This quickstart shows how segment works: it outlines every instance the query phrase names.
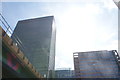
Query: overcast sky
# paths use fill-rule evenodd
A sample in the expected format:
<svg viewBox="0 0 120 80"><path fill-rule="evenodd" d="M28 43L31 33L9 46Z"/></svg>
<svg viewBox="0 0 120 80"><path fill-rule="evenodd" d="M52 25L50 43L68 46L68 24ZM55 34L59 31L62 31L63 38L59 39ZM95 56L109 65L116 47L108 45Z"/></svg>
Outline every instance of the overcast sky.
<svg viewBox="0 0 120 80"><path fill-rule="evenodd" d="M84 0L78 1L79 0L71 1L73 0L68 1L68 0L66 2L62 0L61 1L61 2L51 2L47 0L45 3L45 1L37 2L6 2L2 3L2 13L5 18L12 28L13 29L14 29L18 21L21 20L27 19L40 17L49 16L53 15L55 18L55 22L57 31L56 36L56 67L54 68L69 68L73 69L74 68L73 63L73 53L76 52L90 51L101 50L112 50L117 49L118 51L118 11L117 7L113 2L112 0L100 0L94 1L96 0L89 0L87 3L87 0L83 1Z"/></svg>

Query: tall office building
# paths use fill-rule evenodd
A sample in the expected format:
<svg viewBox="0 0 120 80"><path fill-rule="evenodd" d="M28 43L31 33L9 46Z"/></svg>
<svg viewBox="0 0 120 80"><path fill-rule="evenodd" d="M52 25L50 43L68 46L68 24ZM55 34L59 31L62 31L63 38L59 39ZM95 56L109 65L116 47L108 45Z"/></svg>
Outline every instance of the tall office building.
<svg viewBox="0 0 120 80"><path fill-rule="evenodd" d="M77 78L120 78L120 65L118 61L119 57L118 59L118 53L115 52L117 51L113 50L109 51L105 50L101 51L96 51L82 52L78 52L74 53L73 58L74 56L74 62L75 74Z"/></svg>
<svg viewBox="0 0 120 80"><path fill-rule="evenodd" d="M48 77L53 76L52 73L54 72L55 60L55 43L56 35L56 31L54 23L54 18L53 16L49 16L47 17L37 18L33 19L23 20L18 22L16 27L12 35L12 37L13 41L17 43L18 47L23 51L29 60L35 67L39 73L40 73L45 77L50 78Z"/></svg>

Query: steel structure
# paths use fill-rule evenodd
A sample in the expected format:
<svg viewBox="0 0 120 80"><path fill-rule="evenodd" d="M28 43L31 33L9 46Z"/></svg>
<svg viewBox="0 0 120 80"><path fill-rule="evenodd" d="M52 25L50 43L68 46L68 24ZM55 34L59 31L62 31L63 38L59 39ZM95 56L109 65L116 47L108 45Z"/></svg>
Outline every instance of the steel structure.
<svg viewBox="0 0 120 80"><path fill-rule="evenodd" d="M1 49L2 53L0 53L0 56L3 58L0 58L1 59L0 62L3 64L1 65L0 66L2 69L2 78L39 78L37 79L42 78L44 77L40 74L38 72L35 68L27 58L24 54L13 41L10 37L10 35L11 35L13 31L5 19L0 12L0 36L0 37L2 49L2 51ZM9 33L9 37L8 35Z"/></svg>
<svg viewBox="0 0 120 80"><path fill-rule="evenodd" d="M2 65L3 63L2 68L3 68L2 71L2 77L5 78L42 78L42 77L30 62L24 55L22 51L14 44L16 43L13 43L12 39L8 36L4 30L2 30L1 26L0 28L2 31ZM12 74L13 72L14 74L14 75ZM7 70L7 74L6 72Z"/></svg>
<svg viewBox="0 0 120 80"><path fill-rule="evenodd" d="M113 0L113 1L117 6L120 10L120 0Z"/></svg>

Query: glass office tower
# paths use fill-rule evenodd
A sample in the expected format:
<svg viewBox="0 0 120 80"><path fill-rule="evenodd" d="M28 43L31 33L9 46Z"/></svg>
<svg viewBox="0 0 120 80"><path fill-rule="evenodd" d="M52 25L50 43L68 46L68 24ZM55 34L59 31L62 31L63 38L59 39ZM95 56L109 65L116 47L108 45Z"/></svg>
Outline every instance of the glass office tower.
<svg viewBox="0 0 120 80"><path fill-rule="evenodd" d="M55 78L70 78L74 78L74 70L70 70L70 68L66 69L62 68L64 69L61 68L60 70L55 70ZM63 79L63 80L64 80L65 79Z"/></svg>
<svg viewBox="0 0 120 80"><path fill-rule="evenodd" d="M13 41L15 41L20 49L23 51L29 60L37 70L40 73L45 77L48 78L54 75L51 74L54 72L55 60L55 44L56 34L56 30L54 24L54 17L52 16L48 16L46 17L39 18L24 20L22 20L18 22L16 27L12 35Z"/></svg>

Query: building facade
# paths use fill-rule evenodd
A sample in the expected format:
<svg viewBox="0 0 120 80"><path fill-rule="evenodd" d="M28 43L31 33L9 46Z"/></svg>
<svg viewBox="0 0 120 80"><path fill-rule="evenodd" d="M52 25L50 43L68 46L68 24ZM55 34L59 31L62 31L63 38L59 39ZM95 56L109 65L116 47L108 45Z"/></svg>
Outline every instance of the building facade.
<svg viewBox="0 0 120 80"><path fill-rule="evenodd" d="M44 77L48 78L53 76L52 73L54 72L55 60L55 43L56 35L56 31L54 23L54 17L52 16L47 16L49 17L36 18L34 19L22 20L18 22L14 31L12 35L12 37L13 41L17 43L17 45L25 54L29 60L35 67L39 73L43 75Z"/></svg>
<svg viewBox="0 0 120 80"><path fill-rule="evenodd" d="M101 51L97 51L81 52L76 52L73 54L74 60L74 64L75 74L76 78L120 78L120 68L117 57L118 54L114 52L116 51L113 50L109 51L105 50Z"/></svg>
<svg viewBox="0 0 120 80"><path fill-rule="evenodd" d="M62 69L56 70L55 71L55 78L74 78L74 70L70 70L70 68L66 69L60 68Z"/></svg>

